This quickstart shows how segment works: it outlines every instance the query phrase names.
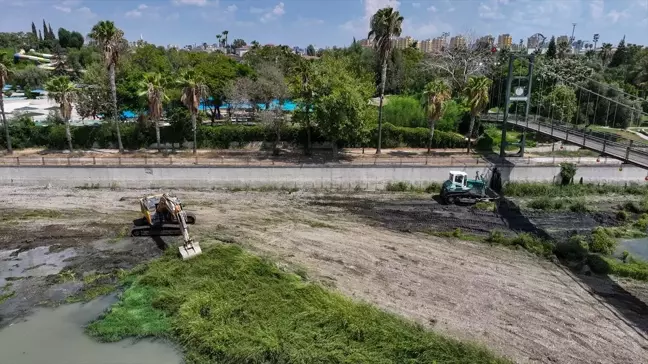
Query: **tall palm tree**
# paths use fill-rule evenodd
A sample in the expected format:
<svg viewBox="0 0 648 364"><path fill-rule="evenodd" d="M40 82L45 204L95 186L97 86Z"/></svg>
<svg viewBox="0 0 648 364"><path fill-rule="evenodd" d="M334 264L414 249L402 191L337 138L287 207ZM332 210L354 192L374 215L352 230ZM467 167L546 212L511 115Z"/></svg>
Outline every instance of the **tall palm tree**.
<svg viewBox="0 0 648 364"><path fill-rule="evenodd" d="M428 119L429 126L428 155L431 151L431 147L436 123L443 116L446 107L446 103L451 97L451 91L447 83L441 80L429 82L425 87L423 93L426 112Z"/></svg>
<svg viewBox="0 0 648 364"><path fill-rule="evenodd" d="M297 101L303 109L305 120L304 119L307 132L307 145L306 154L310 155L312 151L311 138L311 130L310 113L315 95L315 91L311 81L314 75L314 71L312 61L310 61L300 57L300 58L295 68L295 73L297 77L298 91L296 92L297 96Z"/></svg>
<svg viewBox="0 0 648 364"><path fill-rule="evenodd" d="M401 36L403 18L399 12L390 7L386 7L377 11L371 18L370 23L370 31L367 37L372 40L382 66L380 89L379 114L378 119L378 144L376 153L381 154L382 115L384 95L387 73L387 62L392 49L392 45L391 38Z"/></svg>
<svg viewBox="0 0 648 364"><path fill-rule="evenodd" d="M0 53L0 113L2 117L2 121L4 126L7 148L7 153L12 155L13 151L12 148L8 122L7 123L4 107L4 98L3 89L8 79L9 73L8 65L9 61L6 53Z"/></svg>
<svg viewBox="0 0 648 364"><path fill-rule="evenodd" d="M260 47L260 43L258 41L254 40L251 42L251 46L253 49L256 48Z"/></svg>
<svg viewBox="0 0 648 364"><path fill-rule="evenodd" d="M224 38L224 45L227 50L228 42L228 32L229 34L228 30L226 30L222 32L222 34Z"/></svg>
<svg viewBox="0 0 648 364"><path fill-rule="evenodd" d="M601 57L603 65L603 67L607 65L612 55L612 44L610 43L603 43L601 49Z"/></svg>
<svg viewBox="0 0 648 364"><path fill-rule="evenodd" d="M176 83L182 88L181 101L188 109L191 115L191 119L193 135L193 154L197 154L197 131L196 120L201 100L207 95L209 91L207 86L206 86L204 78L195 72L194 69L189 69L182 72Z"/></svg>
<svg viewBox="0 0 648 364"><path fill-rule="evenodd" d="M217 36L216 34L216 39L217 37L219 47L222 47L223 45L222 39L221 41L222 36L223 35L219 34Z"/></svg>
<svg viewBox="0 0 648 364"><path fill-rule="evenodd" d="M101 20L94 26L88 36L96 42L102 50L102 55L109 72L109 79L112 102L112 114L117 133L118 147L121 154L124 150L121 138L119 123L119 117L117 105L115 70L122 49L123 39L123 31L116 27L114 22Z"/></svg>
<svg viewBox="0 0 648 364"><path fill-rule="evenodd" d="M465 87L464 92L468 100L468 105L470 109L470 124L468 138L468 143L467 152L470 153L471 147L471 140L473 133L475 121L476 117L481 113L488 104L489 100L489 91L492 81L484 76L473 76L475 77L470 77Z"/></svg>
<svg viewBox="0 0 648 364"><path fill-rule="evenodd" d="M146 97L148 105L148 119L153 122L155 126L157 147L158 151L161 151L160 128L160 122L163 112L163 103L169 100L166 91L167 82L160 73L145 73L143 80L140 81L139 86L140 91L138 93L140 97Z"/></svg>
<svg viewBox="0 0 648 364"><path fill-rule="evenodd" d="M72 102L75 100L77 91L75 85L71 82L69 77L65 76L59 76L51 79L45 84L45 89L48 93L48 98L58 103L60 108L61 115L65 123L65 131L69 149L73 152L72 139L70 128L70 121L72 109Z"/></svg>

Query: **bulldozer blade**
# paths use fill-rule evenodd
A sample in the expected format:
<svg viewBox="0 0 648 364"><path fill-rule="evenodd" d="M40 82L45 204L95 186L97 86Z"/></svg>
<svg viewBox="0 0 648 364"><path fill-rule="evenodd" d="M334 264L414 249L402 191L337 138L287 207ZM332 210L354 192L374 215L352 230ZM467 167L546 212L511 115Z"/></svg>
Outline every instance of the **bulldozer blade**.
<svg viewBox="0 0 648 364"><path fill-rule="evenodd" d="M192 242L194 243L187 244L179 247L179 251L183 260L186 260L194 257L201 254L202 252L198 242Z"/></svg>

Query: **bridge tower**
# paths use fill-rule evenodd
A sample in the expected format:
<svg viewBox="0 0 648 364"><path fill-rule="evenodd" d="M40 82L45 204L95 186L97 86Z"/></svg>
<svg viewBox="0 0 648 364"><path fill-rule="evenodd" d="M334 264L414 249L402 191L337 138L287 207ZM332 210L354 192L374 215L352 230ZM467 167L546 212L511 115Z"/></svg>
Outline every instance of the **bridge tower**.
<svg viewBox="0 0 648 364"><path fill-rule="evenodd" d="M526 127L524 128L519 142L513 143L509 143L506 138L507 130L507 122L509 115L509 110L512 102L519 102L524 103L524 122L528 124L528 115L530 110L532 90L532 83L535 55L531 54L532 55L511 54L509 60L509 64L505 102L502 127L502 139L500 147L500 157L506 157L506 149L507 145L514 145L520 147L520 151L512 156L523 157L524 155ZM517 77L514 73L514 65L516 59L528 59L528 74ZM518 80L518 85L514 86L514 80ZM525 81L523 86L521 81ZM512 90L514 95L511 95Z"/></svg>

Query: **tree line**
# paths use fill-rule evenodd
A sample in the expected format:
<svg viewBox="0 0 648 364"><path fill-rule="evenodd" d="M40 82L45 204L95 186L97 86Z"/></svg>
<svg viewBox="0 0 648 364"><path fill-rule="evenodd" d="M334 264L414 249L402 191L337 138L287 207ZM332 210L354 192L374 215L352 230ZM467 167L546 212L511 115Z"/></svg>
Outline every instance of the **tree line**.
<svg viewBox="0 0 648 364"><path fill-rule="evenodd" d="M227 123L240 116L264 125L277 145L287 127L301 127L306 135L305 150L310 153L312 143L308 136L316 134L334 145L374 146L381 153L383 128L427 128L427 148L444 143L434 142L436 129L441 127L442 135L462 136L474 141L481 135L480 114L490 108L502 105L505 91L500 87L506 78L509 49L493 53L490 46L474 42L475 46L450 48L434 54L424 54L414 47L395 49L390 39L401 36L403 17L392 8L383 8L371 17L369 37L374 45L371 49L354 42L348 47L325 50L316 59L299 56L286 46L262 46L254 41L242 60L220 53L195 52L159 47L145 42L129 45L118 28L110 21L98 21L89 35L90 42L77 49L71 31L59 32L58 43L67 45L65 63L61 69L48 73L33 67L21 68L0 59L0 85L10 80L28 87L43 84L60 107L59 117L67 128L68 148L72 149L74 133L69 131L70 112L73 106L82 118L103 118L112 123L118 149L123 152L120 116L125 109L137 113L140 120L154 129L158 147L162 142L161 123L172 115L187 115L181 122L187 124L195 151L202 121L207 119L212 125ZM591 124L603 124L603 111L585 100L580 85L604 94L628 107L614 115L614 125L624 126L637 116L637 110L648 109L648 102L639 100L648 94L648 50L636 45L626 46L623 39L614 53L609 55L603 52L576 55L552 39L547 52L536 56L536 68L544 71L534 74L534 84L546 86L533 91L532 112L560 117L564 121ZM229 44L227 30L217 36L220 45L231 51L245 41L238 39ZM10 123L5 122L5 144L10 148ZM295 111L284 113L282 105L295 102ZM377 97L377 107L369 104L371 97ZM51 39L50 26L43 27ZM307 53L314 54L314 47L308 46ZM227 105L226 118L220 111Z"/></svg>

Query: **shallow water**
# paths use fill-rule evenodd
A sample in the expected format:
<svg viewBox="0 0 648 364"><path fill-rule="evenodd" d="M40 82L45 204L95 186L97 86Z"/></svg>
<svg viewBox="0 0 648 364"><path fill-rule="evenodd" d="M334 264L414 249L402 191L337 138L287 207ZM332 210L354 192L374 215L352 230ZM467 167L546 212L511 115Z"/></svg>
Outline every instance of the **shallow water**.
<svg viewBox="0 0 648 364"><path fill-rule="evenodd" d="M42 276L46 276L59 273L66 265L64 261L77 255L75 250L71 248L56 252L49 252L50 246L43 246L18 253L15 257L10 255L17 250L0 251L0 287L5 284L6 278L15 277Z"/></svg>
<svg viewBox="0 0 648 364"><path fill-rule="evenodd" d="M179 364L182 360L180 355L174 348L159 341L145 340L124 340L117 343L99 343L84 333L83 327L98 316L115 301L115 297L104 297L88 303L84 303L64 305L54 309L41 307L23 321L0 330L0 362L16 364Z"/></svg>
<svg viewBox="0 0 648 364"><path fill-rule="evenodd" d="M629 251L630 255L638 257L644 260L648 260L648 238L641 238L637 239L629 239L620 241L617 251L621 254L624 250Z"/></svg>

